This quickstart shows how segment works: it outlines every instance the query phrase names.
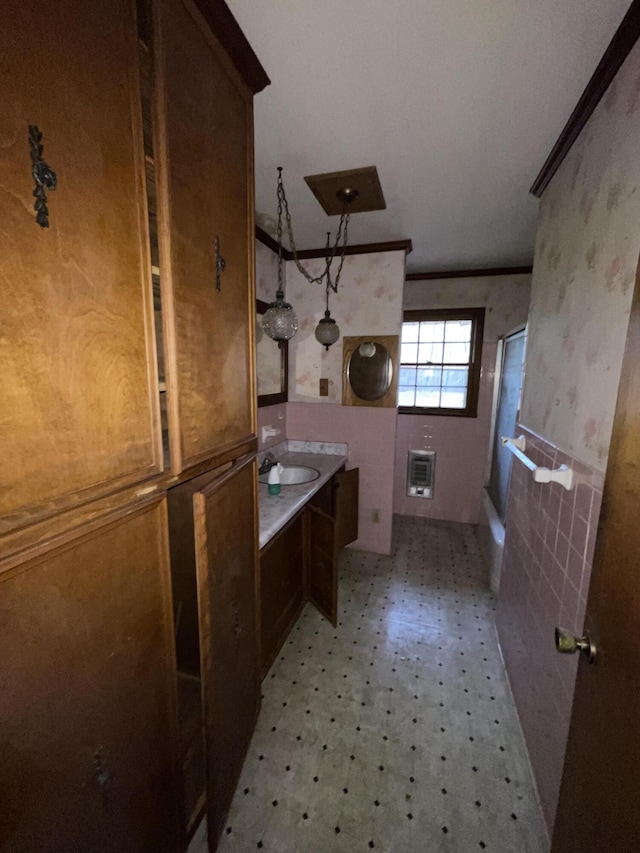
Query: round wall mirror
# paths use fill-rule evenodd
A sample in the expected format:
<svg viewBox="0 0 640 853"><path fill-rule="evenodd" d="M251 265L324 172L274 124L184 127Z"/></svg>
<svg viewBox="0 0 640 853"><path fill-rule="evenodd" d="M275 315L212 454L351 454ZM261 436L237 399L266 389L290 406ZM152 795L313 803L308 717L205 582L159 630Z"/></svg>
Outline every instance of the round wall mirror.
<svg viewBox="0 0 640 853"><path fill-rule="evenodd" d="M393 363L390 353L384 345L371 341L365 341L356 348L350 357L347 369L348 380L354 394L362 400L369 401L379 400L386 394L390 387L393 379Z"/></svg>

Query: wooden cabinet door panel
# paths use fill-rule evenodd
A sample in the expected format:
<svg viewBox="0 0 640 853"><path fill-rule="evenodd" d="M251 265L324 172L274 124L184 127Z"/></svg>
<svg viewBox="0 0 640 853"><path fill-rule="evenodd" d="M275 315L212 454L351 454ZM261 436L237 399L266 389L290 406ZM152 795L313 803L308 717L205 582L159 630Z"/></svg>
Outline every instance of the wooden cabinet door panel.
<svg viewBox="0 0 640 853"><path fill-rule="evenodd" d="M175 774L175 670L165 505L157 500L139 509L124 509L104 525L20 566L0 572L0 803L0 849L6 853L32 853L37 850L65 853L140 853L176 850L179 815Z"/></svg>
<svg viewBox="0 0 640 853"><path fill-rule="evenodd" d="M304 601L303 514L295 518L260 553L260 584L261 676L264 677L299 613Z"/></svg>
<svg viewBox="0 0 640 853"><path fill-rule="evenodd" d="M308 577L308 587L309 599L316 607L331 623L335 627L337 622L338 550L336 542L336 523L334 519L313 506L308 506L309 530Z"/></svg>
<svg viewBox="0 0 640 853"><path fill-rule="evenodd" d="M252 282L253 204L252 179L252 98L194 7L179 0L159 0L156 4L157 165L161 263L169 403L169 415L172 468L177 472L243 440L253 432L252 329L250 319L254 314ZM225 270L216 276L216 240L225 263Z"/></svg>
<svg viewBox="0 0 640 853"><path fill-rule="evenodd" d="M13 0L2 7L2 57L0 65L0 241L2 245L0 335L1 377L0 446L3 452L0 479L0 515L98 485L103 488L140 479L162 468L156 377L146 366L153 346L135 28L132 4L123 0L106 3L67 0L45 5L35 0ZM43 135L43 158L57 172L57 189L48 193L49 228L40 228L35 219L28 130L30 124L38 126Z"/></svg>
<svg viewBox="0 0 640 853"><path fill-rule="evenodd" d="M254 728L259 706L259 683L256 617L257 550L255 461L252 457L237 464L224 475L194 495L194 510L200 629L201 666L207 760L207 807L209 847L215 851L235 789Z"/></svg>
<svg viewBox="0 0 640 853"><path fill-rule="evenodd" d="M336 522L336 543L338 550L354 541L358 538L358 510L359 488L359 469L352 469L348 471L340 471L335 474L333 479L334 487L334 515Z"/></svg>

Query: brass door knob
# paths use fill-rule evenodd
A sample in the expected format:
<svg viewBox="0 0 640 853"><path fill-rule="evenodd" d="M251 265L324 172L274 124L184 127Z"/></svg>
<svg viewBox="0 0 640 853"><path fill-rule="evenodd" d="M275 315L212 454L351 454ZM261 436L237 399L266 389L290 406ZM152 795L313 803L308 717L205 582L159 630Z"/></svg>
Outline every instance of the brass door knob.
<svg viewBox="0 0 640 853"><path fill-rule="evenodd" d="M580 639L567 630L560 627L555 627L555 641L556 649L559 653L568 654L573 654L579 651L584 653L589 659L589 663L594 663L596 656L596 647L587 634Z"/></svg>

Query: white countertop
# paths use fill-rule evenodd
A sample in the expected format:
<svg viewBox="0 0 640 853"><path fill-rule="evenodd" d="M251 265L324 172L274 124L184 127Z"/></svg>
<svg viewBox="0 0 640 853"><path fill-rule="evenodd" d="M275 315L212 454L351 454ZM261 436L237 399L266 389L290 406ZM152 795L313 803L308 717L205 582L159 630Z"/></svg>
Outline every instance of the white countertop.
<svg viewBox="0 0 640 853"><path fill-rule="evenodd" d="M284 525L300 511L312 495L316 493L347 460L346 454L335 454L316 452L293 452L275 453L276 460L286 465L297 465L313 467L320 472L320 477L313 481L298 485L282 486L280 494L276 496L269 495L267 484L258 483L259 511L259 546L261 550ZM261 461L264 454L258 453Z"/></svg>

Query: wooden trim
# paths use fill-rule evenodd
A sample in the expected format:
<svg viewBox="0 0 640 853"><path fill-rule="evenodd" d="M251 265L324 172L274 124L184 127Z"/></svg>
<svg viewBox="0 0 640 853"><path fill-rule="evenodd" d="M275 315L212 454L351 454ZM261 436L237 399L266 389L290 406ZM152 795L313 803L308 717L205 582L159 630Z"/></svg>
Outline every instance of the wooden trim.
<svg viewBox="0 0 640 853"><path fill-rule="evenodd" d="M607 48L547 159L531 187L530 192L536 197L540 197L563 161L628 55L640 36L640 0L634 0Z"/></svg>
<svg viewBox="0 0 640 853"><path fill-rule="evenodd" d="M255 238L264 245L273 251L277 256L278 252L278 244L276 240L259 226L255 225ZM283 246L282 252L284 260L293 260L293 253Z"/></svg>
<svg viewBox="0 0 640 853"><path fill-rule="evenodd" d="M263 90L271 81L226 3L222 0L194 0L202 15L230 58L248 87L254 95Z"/></svg>
<svg viewBox="0 0 640 853"><path fill-rule="evenodd" d="M393 251L403 251L408 255L412 250L412 241L409 239L403 240L351 245L346 247L345 255L364 254ZM325 258L327 254L326 248L303 250L297 253L299 259Z"/></svg>
<svg viewBox="0 0 640 853"><path fill-rule="evenodd" d="M403 251L408 255L412 250L412 243L410 239L403 240L351 245L346 248L345 255L364 254L392 251ZM278 242L260 227L256 226L255 233L256 239L272 250L276 254L278 254ZM326 247L316 249L300 250L297 254L299 259L325 258L327 254ZM282 255L284 260L289 261L294 259L293 252L283 246Z"/></svg>
<svg viewBox="0 0 640 853"><path fill-rule="evenodd" d="M411 310L403 312L403 322L444 319L471 319L473 323L473 337L471 343L471 347L469 367L469 382L467 388L467 403L464 409L455 409L439 407L413 407L399 406L397 411L401 414L410 414L477 418L481 371L485 313L485 307L476 308L433 309ZM401 352L398 359L398 369L402 368Z"/></svg>
<svg viewBox="0 0 640 853"><path fill-rule="evenodd" d="M441 271L409 273L405 277L405 281L413 281L462 278L493 276L516 275L531 274L533 269L531 265L526 266L499 267Z"/></svg>

